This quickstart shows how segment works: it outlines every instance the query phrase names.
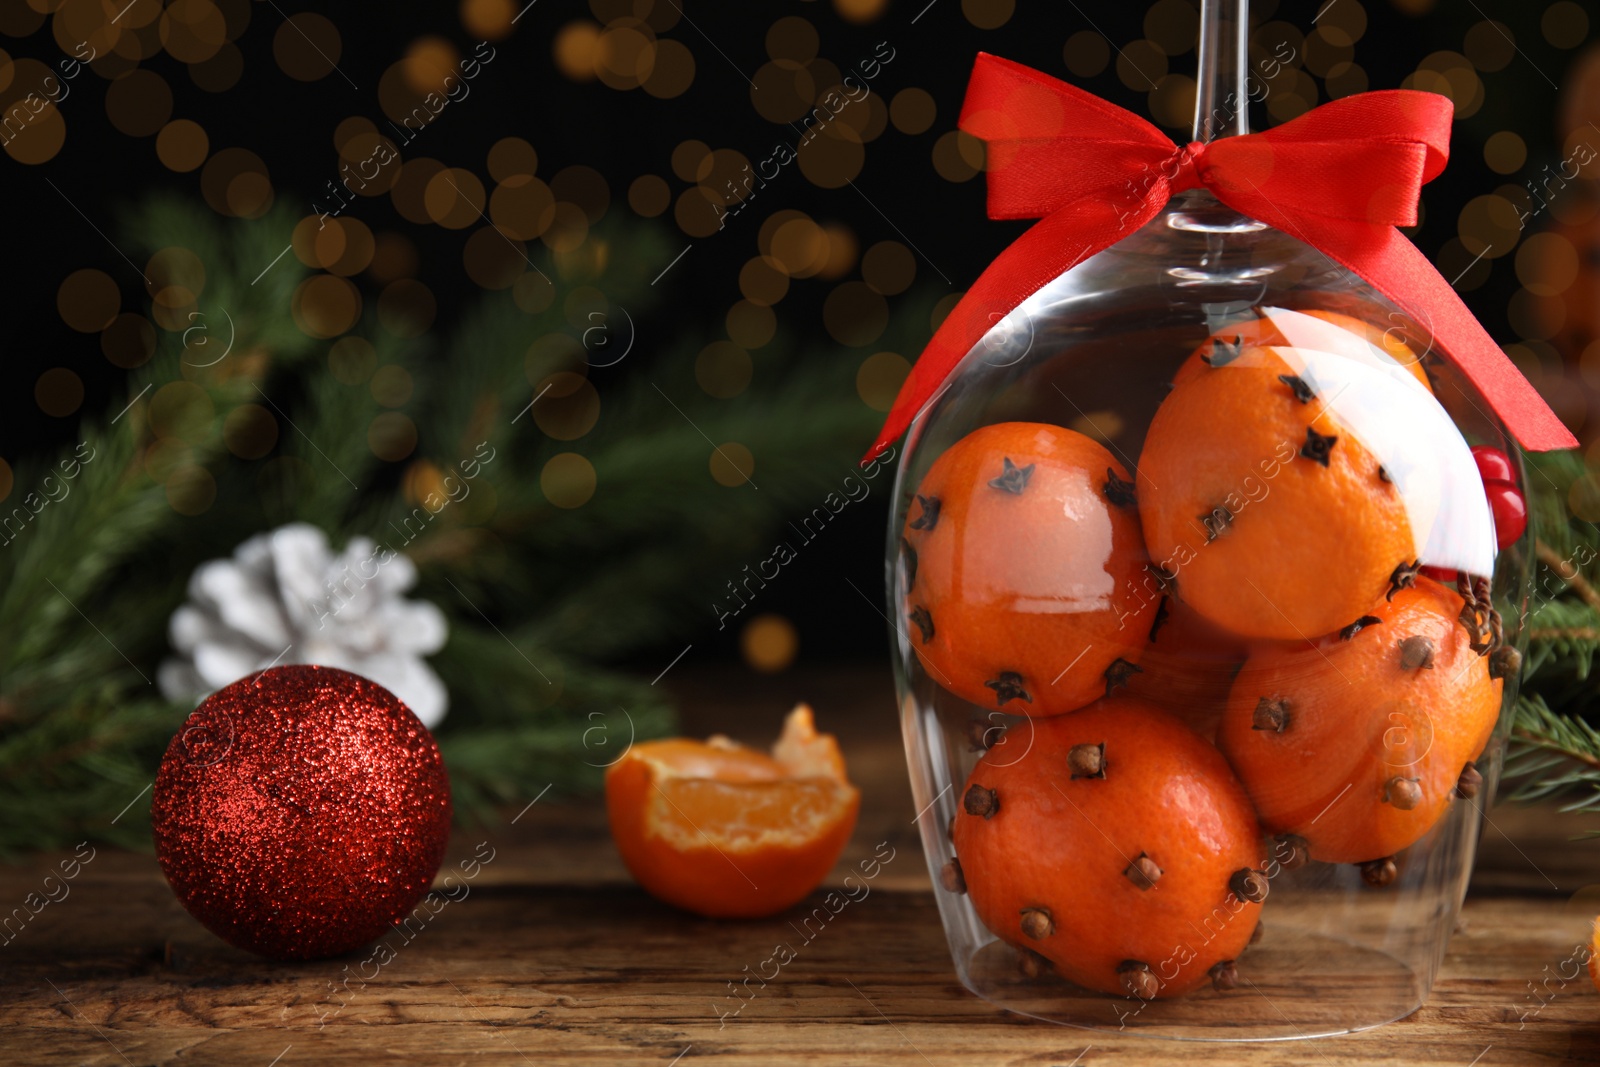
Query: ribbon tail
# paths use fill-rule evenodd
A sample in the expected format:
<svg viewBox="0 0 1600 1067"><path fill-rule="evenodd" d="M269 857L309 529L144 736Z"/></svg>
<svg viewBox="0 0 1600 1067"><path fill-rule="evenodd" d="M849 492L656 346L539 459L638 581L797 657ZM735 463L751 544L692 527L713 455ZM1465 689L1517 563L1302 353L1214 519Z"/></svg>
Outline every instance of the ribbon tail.
<svg viewBox="0 0 1600 1067"><path fill-rule="evenodd" d="M878 437L860 462L869 462L900 437L951 376L952 372L993 326L1034 293L1072 267L1142 227L1168 200L1162 182L1135 209L1119 218L1111 213L1110 197L1071 203L1039 221L1008 247L981 274L936 331L901 388Z"/></svg>
<svg viewBox="0 0 1600 1067"><path fill-rule="evenodd" d="M1392 226L1369 226L1307 216L1292 223L1289 232L1306 241L1361 277L1399 306L1428 334L1430 346L1442 347L1527 452L1544 452L1577 447L1579 441L1482 327L1457 294L1416 246Z"/></svg>

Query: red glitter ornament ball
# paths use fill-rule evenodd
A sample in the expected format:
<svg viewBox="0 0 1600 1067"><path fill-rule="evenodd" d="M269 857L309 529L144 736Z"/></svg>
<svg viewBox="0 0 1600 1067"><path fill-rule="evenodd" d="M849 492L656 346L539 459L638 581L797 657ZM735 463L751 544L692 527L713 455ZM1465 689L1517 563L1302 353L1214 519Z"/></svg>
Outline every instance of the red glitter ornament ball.
<svg viewBox="0 0 1600 1067"><path fill-rule="evenodd" d="M338 955L369 943L404 918L422 899L441 863L452 817L448 778L437 745L413 713L388 690L358 675L328 667L294 665L267 669L229 685L204 701L190 716L163 756L153 790L152 819L157 857L173 890L188 911L211 931L236 946L275 959L308 959Z"/></svg>

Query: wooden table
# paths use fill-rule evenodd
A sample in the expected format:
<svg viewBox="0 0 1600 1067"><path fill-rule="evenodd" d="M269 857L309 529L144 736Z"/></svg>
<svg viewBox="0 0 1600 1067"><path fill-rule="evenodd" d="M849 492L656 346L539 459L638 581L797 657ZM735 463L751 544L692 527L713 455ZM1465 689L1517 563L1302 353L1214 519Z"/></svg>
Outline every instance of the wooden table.
<svg viewBox="0 0 1600 1067"><path fill-rule="evenodd" d="M1600 996L1587 981L1570 982L1541 1006L1531 990L1573 952L1600 904L1600 843L1567 840L1594 825L1539 809L1496 808L1485 833L1472 894L1429 1004L1410 1018L1375 1031L1308 1042L1217 1044L1137 1039L1038 1023L1000 1011L966 992L954 977L920 850L886 671L855 668L760 678L735 669L698 672L682 666L672 676L690 733L724 731L752 742L769 740L788 705L802 697L814 702L823 728L839 733L863 799L861 823L839 875L886 841L895 852L866 898L848 908L738 1014L726 1019L728 984L793 935L785 919L725 924L691 917L654 902L632 884L611 846L598 798L543 798L512 824L458 831L447 866L486 839L495 851L465 899L451 903L371 981L344 979L353 959L294 964L267 963L225 945L188 917L167 888L152 857L101 849L64 900L47 906L0 954L0 1062L56 1065L236 1064L248 1067L383 1063L594 1064L790 1063L988 1065L1149 1064L1427 1064L1498 1067L1515 1064L1600 1063ZM0 900L7 910L36 888L55 856L0 870ZM545 785L529 781L529 799Z"/></svg>

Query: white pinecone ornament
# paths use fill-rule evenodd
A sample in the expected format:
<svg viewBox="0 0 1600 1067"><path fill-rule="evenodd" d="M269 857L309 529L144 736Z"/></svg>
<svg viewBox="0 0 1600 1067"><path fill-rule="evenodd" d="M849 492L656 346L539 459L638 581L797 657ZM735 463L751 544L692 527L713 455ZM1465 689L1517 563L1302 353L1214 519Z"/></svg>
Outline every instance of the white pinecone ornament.
<svg viewBox="0 0 1600 1067"><path fill-rule="evenodd" d="M341 553L335 554L322 530L297 522L248 539L228 558L201 563L190 579L187 602L172 614L168 637L180 657L167 659L158 672L160 687L168 700L196 702L231 682L274 664L297 663L337 667L362 675L392 691L430 728L443 718L449 701L443 682L421 658L442 648L448 631L444 615L432 602L405 600L401 595L415 584L417 573L412 561L363 537L352 538Z"/></svg>

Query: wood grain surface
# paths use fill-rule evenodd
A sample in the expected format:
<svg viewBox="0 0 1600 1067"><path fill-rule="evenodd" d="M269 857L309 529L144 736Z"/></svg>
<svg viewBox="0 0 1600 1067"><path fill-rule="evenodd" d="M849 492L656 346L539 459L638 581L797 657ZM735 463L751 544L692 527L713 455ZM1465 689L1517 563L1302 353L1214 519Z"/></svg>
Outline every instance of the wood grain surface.
<svg viewBox="0 0 1600 1067"><path fill-rule="evenodd" d="M369 955L294 964L263 962L221 943L188 917L167 888L151 856L101 850L71 883L70 896L48 906L0 949L0 1063L51 1065L237 1064L258 1067L322 1064L935 1064L939 1065L1246 1064L1600 1065L1600 996L1586 977L1563 983L1558 976L1600 908L1600 843L1569 840L1594 824L1541 809L1494 808L1462 920L1427 1006L1404 1020L1371 1031L1308 1041L1229 1043L1159 1041L1037 1022L1002 1011L966 992L954 974L922 858L886 672L857 668L760 678L735 670L698 672L682 666L672 676L690 733L723 731L752 742L766 742L795 698L813 701L822 727L839 733L863 799L861 824L835 880L887 842L893 854L865 898L851 903L808 941L798 935L791 915L755 922L713 922L675 912L634 887L611 847L598 799L548 796L490 826L458 830L447 865L487 843L494 853L464 899L449 901L381 967L362 967ZM41 855L0 870L0 904L9 912L62 857ZM730 997L729 983L756 969L780 941L796 946L796 957L747 1001ZM1318 989L1318 996L1361 996L1361 989ZM528 782L530 801L546 783Z"/></svg>

